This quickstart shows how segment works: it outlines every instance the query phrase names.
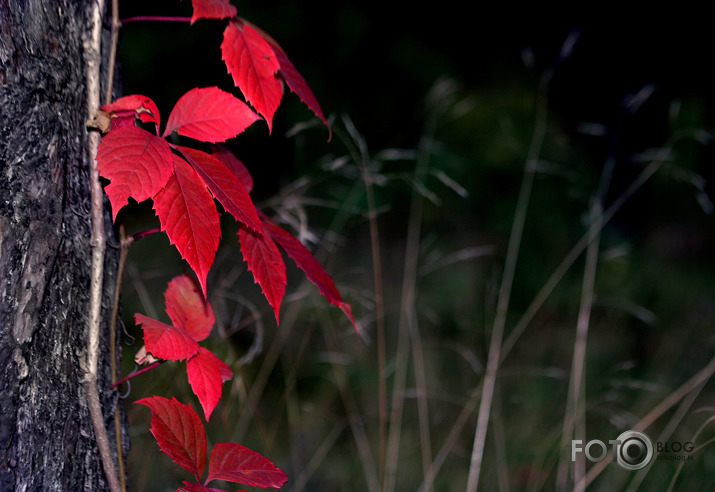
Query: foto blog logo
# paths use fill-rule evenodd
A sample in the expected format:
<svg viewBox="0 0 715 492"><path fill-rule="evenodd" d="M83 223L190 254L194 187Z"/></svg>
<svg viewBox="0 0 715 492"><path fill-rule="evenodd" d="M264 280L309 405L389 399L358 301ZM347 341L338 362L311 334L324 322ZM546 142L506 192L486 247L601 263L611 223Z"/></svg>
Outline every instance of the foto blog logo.
<svg viewBox="0 0 715 492"><path fill-rule="evenodd" d="M654 448L651 439L644 433L636 431L627 431L619 435L617 439L607 441L612 448L615 463L628 470L638 470L643 468L649 464L652 460L654 455ZM595 462L600 462L608 455L608 447L603 441L597 440L590 440L584 446L582 440L572 440L571 451L571 460L575 462L577 453L583 452L588 460Z"/></svg>

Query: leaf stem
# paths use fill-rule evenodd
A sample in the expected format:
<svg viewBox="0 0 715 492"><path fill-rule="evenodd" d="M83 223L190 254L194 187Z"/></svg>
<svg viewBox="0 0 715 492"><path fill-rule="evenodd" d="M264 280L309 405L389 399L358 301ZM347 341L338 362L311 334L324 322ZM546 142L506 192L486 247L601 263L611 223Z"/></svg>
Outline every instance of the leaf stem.
<svg viewBox="0 0 715 492"><path fill-rule="evenodd" d="M161 232L161 228L154 228L148 230L137 232L139 233L134 234L130 237L134 242L146 236Z"/></svg>
<svg viewBox="0 0 715 492"><path fill-rule="evenodd" d="M124 24L132 22L148 21L169 22L191 22L192 17L185 17L163 16L133 16L121 20L121 24Z"/></svg>
<svg viewBox="0 0 715 492"><path fill-rule="evenodd" d="M167 361L161 360L153 363L143 368L133 372L121 379L112 384L111 388L115 388L127 381L133 378L149 371L157 367Z"/></svg>

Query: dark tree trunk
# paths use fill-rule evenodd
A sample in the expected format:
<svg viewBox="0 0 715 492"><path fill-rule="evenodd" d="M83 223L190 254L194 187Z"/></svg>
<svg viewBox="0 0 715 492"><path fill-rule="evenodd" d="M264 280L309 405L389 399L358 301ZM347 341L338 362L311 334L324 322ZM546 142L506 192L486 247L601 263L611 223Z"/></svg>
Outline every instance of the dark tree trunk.
<svg viewBox="0 0 715 492"><path fill-rule="evenodd" d="M90 235L86 90L83 40L87 37L88 13L92 0L0 0L0 490L53 491L105 490L107 486L94 437L82 382L86 340L90 269ZM115 454L114 412L119 400L116 392L107 388L110 380L108 334L118 252L110 246L106 249L99 387L107 431ZM114 238L108 215L105 221L108 238Z"/></svg>

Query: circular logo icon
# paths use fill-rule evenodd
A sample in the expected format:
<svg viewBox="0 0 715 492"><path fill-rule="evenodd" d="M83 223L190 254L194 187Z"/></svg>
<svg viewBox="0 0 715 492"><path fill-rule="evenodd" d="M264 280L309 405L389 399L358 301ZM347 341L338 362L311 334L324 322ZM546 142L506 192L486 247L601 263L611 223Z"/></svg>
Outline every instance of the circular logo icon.
<svg viewBox="0 0 715 492"><path fill-rule="evenodd" d="M643 468L649 464L653 457L653 444L649 437L644 433L636 431L625 431L617 439L621 443L617 446L615 460L620 466L628 470L638 470Z"/></svg>

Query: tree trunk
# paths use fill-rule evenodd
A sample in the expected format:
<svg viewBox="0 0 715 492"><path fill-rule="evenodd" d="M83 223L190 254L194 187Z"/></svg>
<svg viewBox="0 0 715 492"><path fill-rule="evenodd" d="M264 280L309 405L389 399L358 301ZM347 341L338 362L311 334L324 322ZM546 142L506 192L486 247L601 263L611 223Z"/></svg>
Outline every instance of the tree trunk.
<svg viewBox="0 0 715 492"><path fill-rule="evenodd" d="M91 256L89 202L86 89L83 49L91 0L0 0L0 490L47 491L105 490L107 486L97 448L82 383L86 340ZM119 400L117 392L108 388L111 378L109 363L109 322L117 265L118 250L109 246L105 260L99 387L106 427L115 454L114 412ZM114 239L110 216L105 214L107 238Z"/></svg>

